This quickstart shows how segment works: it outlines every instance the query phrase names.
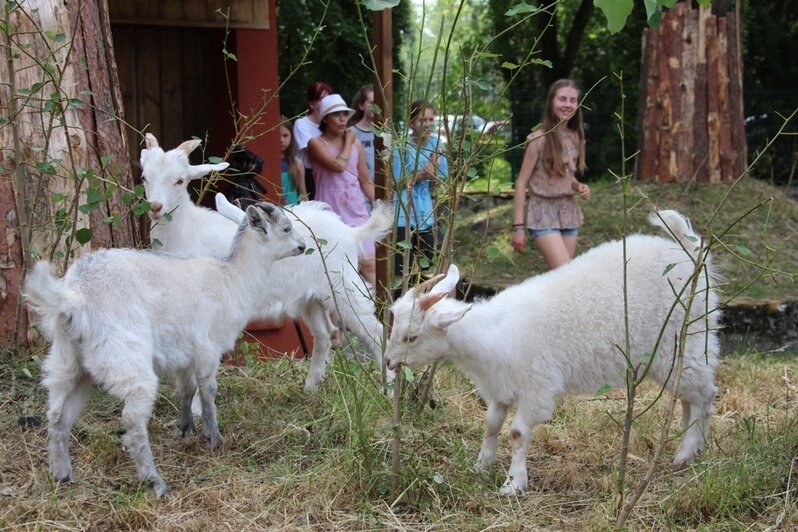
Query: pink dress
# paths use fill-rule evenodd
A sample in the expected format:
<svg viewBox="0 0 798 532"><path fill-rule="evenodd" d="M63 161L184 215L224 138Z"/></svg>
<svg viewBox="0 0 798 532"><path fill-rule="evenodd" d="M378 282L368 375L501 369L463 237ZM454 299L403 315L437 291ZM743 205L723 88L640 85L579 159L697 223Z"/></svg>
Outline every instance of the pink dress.
<svg viewBox="0 0 798 532"><path fill-rule="evenodd" d="M358 173L359 150L353 147L350 152L347 168L344 172L335 172L320 164L316 164L313 168L316 189L314 199L328 204L341 218L348 225L354 227L362 225L369 217L369 213L365 198L361 188ZM371 241L365 241L362 246L363 256L375 256L375 243ZM324 138L319 138L324 144L333 157L337 157L341 150L331 145Z"/></svg>

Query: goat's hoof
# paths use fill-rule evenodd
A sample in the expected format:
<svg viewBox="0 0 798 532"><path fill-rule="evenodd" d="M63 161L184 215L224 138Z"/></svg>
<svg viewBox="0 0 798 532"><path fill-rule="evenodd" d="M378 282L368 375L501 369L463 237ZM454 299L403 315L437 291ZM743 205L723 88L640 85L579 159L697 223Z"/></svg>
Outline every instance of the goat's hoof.
<svg viewBox="0 0 798 532"><path fill-rule="evenodd" d="M184 427L180 427L180 433L181 437L185 438L190 436L194 434L194 428L193 424Z"/></svg>
<svg viewBox="0 0 798 532"><path fill-rule="evenodd" d="M320 385L320 382L306 382L304 389L305 393L315 393L318 389Z"/></svg>
<svg viewBox="0 0 798 532"><path fill-rule="evenodd" d="M64 468L51 468L51 476L54 482L65 483L72 482L73 480L72 470L71 466Z"/></svg>
<svg viewBox="0 0 798 532"><path fill-rule="evenodd" d="M206 444L207 448L213 450L220 446L223 441L222 437L218 432L214 434L209 434L203 435L207 442Z"/></svg>
<svg viewBox="0 0 798 532"><path fill-rule="evenodd" d="M476 471L481 473L486 471L490 468L493 463L493 461L485 459L480 458L475 462L473 467Z"/></svg>
<svg viewBox="0 0 798 532"><path fill-rule="evenodd" d="M162 479L158 478L159 479L152 479L147 482L148 486L152 491L154 495L158 498L162 497L168 493L169 489L166 483Z"/></svg>
<svg viewBox="0 0 798 532"><path fill-rule="evenodd" d="M500 490L499 494L503 496L516 495L520 495L525 491L527 486L525 482L516 484L512 479L508 479L504 484Z"/></svg>

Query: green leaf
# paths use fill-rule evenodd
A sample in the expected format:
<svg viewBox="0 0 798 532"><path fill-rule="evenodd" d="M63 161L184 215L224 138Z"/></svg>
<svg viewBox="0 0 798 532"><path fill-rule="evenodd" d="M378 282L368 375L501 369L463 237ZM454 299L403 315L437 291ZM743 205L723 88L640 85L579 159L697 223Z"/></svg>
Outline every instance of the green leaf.
<svg viewBox="0 0 798 532"><path fill-rule="evenodd" d="M87 190L86 195L86 203L98 203L101 198L99 189L92 188Z"/></svg>
<svg viewBox="0 0 798 532"><path fill-rule="evenodd" d="M314 253L315 252L315 248L306 248L305 255L310 255Z"/></svg>
<svg viewBox="0 0 798 532"><path fill-rule="evenodd" d="M544 66L550 69L553 67L552 63L550 60L546 60L534 58L529 61L530 64L535 64L539 65Z"/></svg>
<svg viewBox="0 0 798 532"><path fill-rule="evenodd" d="M750 249L742 243L738 243L736 246L737 251L743 256L748 256L752 253Z"/></svg>
<svg viewBox="0 0 798 532"><path fill-rule="evenodd" d="M634 0L594 0L594 5L601 9L607 19L607 27L611 34L618 33L625 26L627 18L631 13L634 4Z"/></svg>
<svg viewBox="0 0 798 532"><path fill-rule="evenodd" d="M90 241L92 234L91 229L87 228L82 228L77 230L75 236L78 242L83 245Z"/></svg>
<svg viewBox="0 0 798 532"><path fill-rule="evenodd" d="M328 244L328 241L324 239L318 239L318 242L320 246L324 246Z"/></svg>
<svg viewBox="0 0 798 532"><path fill-rule="evenodd" d="M100 157L101 167L105 168L112 159L112 155L103 155Z"/></svg>
<svg viewBox="0 0 798 532"><path fill-rule="evenodd" d="M676 265L675 263L671 263L666 266L662 274L664 276L666 276Z"/></svg>
<svg viewBox="0 0 798 532"><path fill-rule="evenodd" d="M501 68L505 68L511 70L518 68L518 65L514 63L507 61L506 61L501 64Z"/></svg>
<svg viewBox="0 0 798 532"><path fill-rule="evenodd" d="M490 259L496 259L502 256L501 252L498 247L494 246L492 246L487 249L487 257Z"/></svg>
<svg viewBox="0 0 798 532"><path fill-rule="evenodd" d="M397 242L397 246L403 249L411 249L412 247L412 243L408 240L405 240Z"/></svg>
<svg viewBox="0 0 798 532"><path fill-rule="evenodd" d="M477 169L474 167L470 167L467 171L467 177L472 178L470 179L475 179L479 177Z"/></svg>
<svg viewBox="0 0 798 532"><path fill-rule="evenodd" d="M508 10L505 14L507 16L514 16L520 14L534 13L539 9L535 6L525 2L521 2Z"/></svg>
<svg viewBox="0 0 798 532"><path fill-rule="evenodd" d="M229 59L237 62L237 58L236 55L230 52L226 49L223 49L222 51L225 58L225 59Z"/></svg>
<svg viewBox="0 0 798 532"><path fill-rule="evenodd" d="M62 193L56 193L51 196L51 199L52 203L58 203L64 200L66 196Z"/></svg>
<svg viewBox="0 0 798 532"><path fill-rule="evenodd" d="M391 9L399 5L401 0L363 0L363 6L367 9L371 11L381 11L387 9Z"/></svg>
<svg viewBox="0 0 798 532"><path fill-rule="evenodd" d="M121 201L124 205L128 205L132 203L135 198L135 196L132 192L128 191L124 191L121 195Z"/></svg>
<svg viewBox="0 0 798 532"><path fill-rule="evenodd" d="M141 216L149 212L150 208L150 203L146 201L141 201L136 204L133 210L134 216Z"/></svg>
<svg viewBox="0 0 798 532"><path fill-rule="evenodd" d="M23 367L21 371L23 374L25 376L30 379L34 378L33 377L31 372L27 367Z"/></svg>
<svg viewBox="0 0 798 532"><path fill-rule="evenodd" d="M697 0L700 6L701 5L703 7L710 7L711 5L711 0Z"/></svg>
<svg viewBox="0 0 798 532"><path fill-rule="evenodd" d="M407 366L403 366L403 371L405 379L410 383L415 382L415 375L412 370L412 369Z"/></svg>
<svg viewBox="0 0 798 532"><path fill-rule="evenodd" d="M613 387L608 384L603 384L596 392L596 396L599 396L604 395L613 389Z"/></svg>
<svg viewBox="0 0 798 532"><path fill-rule="evenodd" d="M66 35L63 33L56 33L52 31L45 31L45 36L49 39L58 44L66 42Z"/></svg>
<svg viewBox="0 0 798 532"><path fill-rule="evenodd" d="M430 260L426 257L421 257L420 261L419 259L419 264L420 268L424 269L428 269L431 265L431 264Z"/></svg>
<svg viewBox="0 0 798 532"><path fill-rule="evenodd" d="M216 156L212 156L208 158L209 163L214 164L219 164L225 161L221 158Z"/></svg>

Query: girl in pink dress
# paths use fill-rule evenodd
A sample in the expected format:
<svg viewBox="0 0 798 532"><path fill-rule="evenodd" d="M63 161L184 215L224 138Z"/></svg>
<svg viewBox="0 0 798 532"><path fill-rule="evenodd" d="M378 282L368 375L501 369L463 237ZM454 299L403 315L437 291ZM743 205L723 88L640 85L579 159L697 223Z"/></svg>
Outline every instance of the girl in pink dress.
<svg viewBox="0 0 798 532"><path fill-rule="evenodd" d="M369 216L367 201L374 202L374 185L370 178L366 163L364 149L351 130L347 130L347 121L353 110L347 106L342 97L336 93L323 98L319 104L321 119L320 128L323 134L308 141L307 154L313 165L316 188L315 199L327 203L349 226L358 226L366 222ZM375 242L368 242L363 245L363 254L360 260L360 273L372 286L376 286Z"/></svg>

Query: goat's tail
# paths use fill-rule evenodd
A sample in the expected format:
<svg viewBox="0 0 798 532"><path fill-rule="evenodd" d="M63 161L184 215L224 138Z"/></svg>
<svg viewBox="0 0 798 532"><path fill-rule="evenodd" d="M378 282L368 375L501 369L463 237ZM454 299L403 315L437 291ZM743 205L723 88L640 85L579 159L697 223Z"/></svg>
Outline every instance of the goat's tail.
<svg viewBox="0 0 798 532"><path fill-rule="evenodd" d="M673 238L680 243L691 256L695 257L701 244L701 240L700 236L695 234L688 218L674 210L663 210L650 213L649 221L652 225L660 227L666 231Z"/></svg>
<svg viewBox="0 0 798 532"><path fill-rule="evenodd" d="M379 241L391 231L394 225L393 207L391 203L387 203L379 200L374 203L371 215L365 223L355 228L355 236L358 242L362 242L365 240Z"/></svg>
<svg viewBox="0 0 798 532"><path fill-rule="evenodd" d="M61 327L61 318L66 309L66 299L61 280L53 275L51 264L47 261L41 260L36 263L28 274L24 284L23 295L31 311L38 315L47 336L52 339Z"/></svg>

